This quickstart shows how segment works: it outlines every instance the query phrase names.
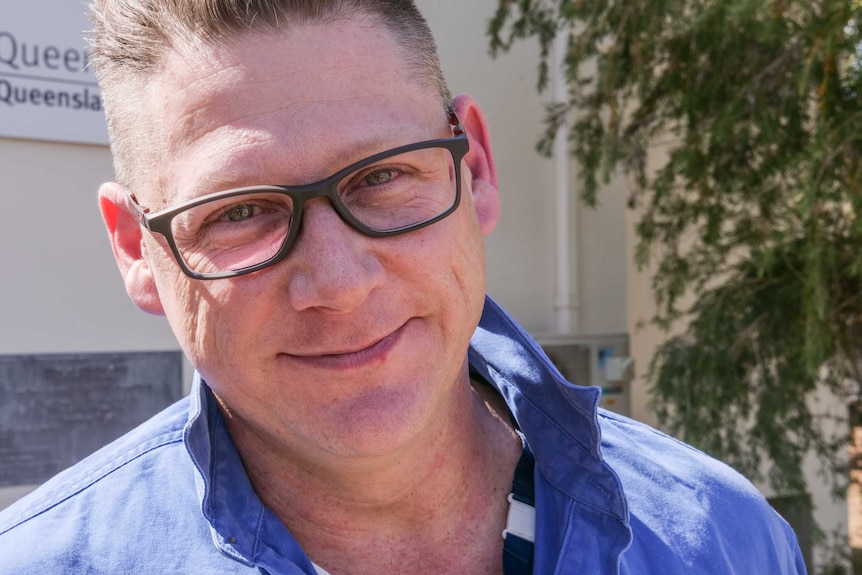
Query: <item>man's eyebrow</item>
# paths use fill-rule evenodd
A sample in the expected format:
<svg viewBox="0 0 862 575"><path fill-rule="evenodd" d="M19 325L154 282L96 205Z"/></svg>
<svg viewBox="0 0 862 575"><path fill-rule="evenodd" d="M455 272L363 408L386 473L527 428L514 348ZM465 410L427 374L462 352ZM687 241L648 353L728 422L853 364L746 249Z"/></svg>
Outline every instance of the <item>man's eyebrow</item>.
<svg viewBox="0 0 862 575"><path fill-rule="evenodd" d="M324 173L316 173L314 178L305 183L319 181L336 173L340 170L375 154L406 145L423 141L436 139L442 137L442 130L436 131L423 130L420 126L412 124L408 126L400 126L390 125L383 129L375 129L373 133L369 131L348 141L339 142L327 149ZM297 161L302 163L306 159L302 157L297 157Z"/></svg>
<svg viewBox="0 0 862 575"><path fill-rule="evenodd" d="M363 138L346 146L340 146L334 151L328 172L320 177L326 177L356 162L378 153L415 141L420 141L404 137L404 132L396 134L376 135Z"/></svg>

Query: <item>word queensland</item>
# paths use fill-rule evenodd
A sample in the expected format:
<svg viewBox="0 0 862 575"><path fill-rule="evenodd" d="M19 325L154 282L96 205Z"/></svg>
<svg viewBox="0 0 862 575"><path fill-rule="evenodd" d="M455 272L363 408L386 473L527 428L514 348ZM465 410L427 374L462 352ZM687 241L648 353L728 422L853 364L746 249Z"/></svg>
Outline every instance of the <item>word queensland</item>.
<svg viewBox="0 0 862 575"><path fill-rule="evenodd" d="M27 105L98 111L102 109L100 93L87 69L87 56L84 50L73 48L62 49L52 45L40 45L19 40L12 32L0 31L0 103L8 106Z"/></svg>

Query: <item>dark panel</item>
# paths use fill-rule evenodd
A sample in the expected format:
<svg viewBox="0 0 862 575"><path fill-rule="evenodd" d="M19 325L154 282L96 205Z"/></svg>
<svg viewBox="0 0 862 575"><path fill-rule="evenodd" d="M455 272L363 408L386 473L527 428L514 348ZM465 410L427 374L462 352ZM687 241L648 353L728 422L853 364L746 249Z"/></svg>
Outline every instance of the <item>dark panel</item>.
<svg viewBox="0 0 862 575"><path fill-rule="evenodd" d="M788 522L795 532L802 555L808 571L813 573L812 557L814 542L814 522L812 514L812 503L809 495L776 496L768 499L773 508Z"/></svg>
<svg viewBox="0 0 862 575"><path fill-rule="evenodd" d="M62 354L0 356L0 486L40 483L85 457L179 399L182 393L182 357L180 352L138 352L134 353Z"/></svg>

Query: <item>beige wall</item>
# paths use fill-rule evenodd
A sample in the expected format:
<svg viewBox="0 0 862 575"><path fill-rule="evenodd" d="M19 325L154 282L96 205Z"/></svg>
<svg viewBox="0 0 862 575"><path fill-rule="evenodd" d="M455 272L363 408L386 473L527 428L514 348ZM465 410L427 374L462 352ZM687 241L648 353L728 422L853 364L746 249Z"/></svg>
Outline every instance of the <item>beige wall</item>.
<svg viewBox="0 0 862 575"><path fill-rule="evenodd" d="M99 182L112 178L109 152L105 147L0 139L0 190L4 206L0 259L3 263L0 288L4 305L0 327L0 353L71 352L171 349L177 348L164 321L139 312L129 301L117 271L97 205L96 192Z"/></svg>

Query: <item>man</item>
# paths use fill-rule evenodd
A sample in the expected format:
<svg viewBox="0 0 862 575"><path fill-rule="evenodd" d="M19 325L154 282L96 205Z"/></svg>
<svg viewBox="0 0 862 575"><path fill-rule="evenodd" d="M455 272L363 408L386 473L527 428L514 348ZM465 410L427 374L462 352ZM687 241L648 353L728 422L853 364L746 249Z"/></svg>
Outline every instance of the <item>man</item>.
<svg viewBox="0 0 862 575"><path fill-rule="evenodd" d="M190 397L59 476L0 516L0 573L267 573L271 574L730 573L805 573L794 534L747 482L721 464L636 422L597 410L598 390L566 384L534 343L485 293L482 238L494 228L498 215L497 181L485 119L470 97L449 98L428 28L409 0L280 1L274 0L96 0L92 61L102 86L118 180L100 188L101 208L128 294L142 310L165 316L198 374Z"/></svg>

